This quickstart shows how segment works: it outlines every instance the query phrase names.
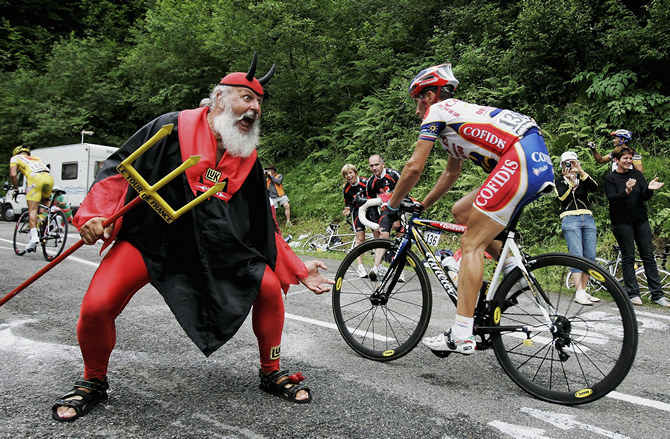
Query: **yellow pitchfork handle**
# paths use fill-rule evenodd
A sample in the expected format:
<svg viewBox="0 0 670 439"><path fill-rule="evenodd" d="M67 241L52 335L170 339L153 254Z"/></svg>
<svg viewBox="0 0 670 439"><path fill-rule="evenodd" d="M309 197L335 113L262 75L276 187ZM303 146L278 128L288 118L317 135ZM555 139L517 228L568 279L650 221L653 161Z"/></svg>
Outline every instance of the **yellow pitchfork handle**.
<svg viewBox="0 0 670 439"><path fill-rule="evenodd" d="M201 156L191 156L181 165L154 185L150 187L130 164L161 139L170 134L173 128L172 123L163 126L156 134L120 164L117 169L139 193L141 194L105 221L101 225L105 228L115 223L119 218L145 200L169 223L225 187L225 182L219 183L175 212L156 192L175 177L198 162ZM22 291L82 246L85 243L81 239L73 245L15 289L0 300L0 307Z"/></svg>

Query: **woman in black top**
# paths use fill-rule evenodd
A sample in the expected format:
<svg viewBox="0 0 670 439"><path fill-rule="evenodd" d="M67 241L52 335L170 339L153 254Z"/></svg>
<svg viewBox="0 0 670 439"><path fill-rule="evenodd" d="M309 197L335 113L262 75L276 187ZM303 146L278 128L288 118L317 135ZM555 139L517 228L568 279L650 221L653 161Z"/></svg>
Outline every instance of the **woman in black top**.
<svg viewBox="0 0 670 439"><path fill-rule="evenodd" d="M605 177L605 188L609 204L610 218L612 225L612 230L619 245L622 255L622 268L625 285L632 303L636 305L642 305L638 284L635 274L634 262L635 244L642 259L652 299L658 304L665 307L670 307L670 302L664 297L653 252L652 235L644 202L651 198L653 191L660 189L664 185L655 178L647 184L643 174L635 169L631 169L633 154L631 149L624 147L614 153L617 169Z"/></svg>

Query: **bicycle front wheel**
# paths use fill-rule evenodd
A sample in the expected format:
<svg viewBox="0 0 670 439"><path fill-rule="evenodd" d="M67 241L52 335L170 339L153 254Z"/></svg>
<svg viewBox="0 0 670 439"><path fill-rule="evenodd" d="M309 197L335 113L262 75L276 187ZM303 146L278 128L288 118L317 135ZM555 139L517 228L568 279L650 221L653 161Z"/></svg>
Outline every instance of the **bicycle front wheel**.
<svg viewBox="0 0 670 439"><path fill-rule="evenodd" d="M343 338L354 351L366 358L378 361L389 361L402 357L412 350L422 338L428 325L432 309L432 293L427 274L420 259L408 248L398 257L398 265L390 271L390 258L383 258L377 280L372 282L366 273L364 278L357 271L358 264L357 259L361 255L365 266L372 268L374 255L377 251L396 255L397 247L392 240L374 239L363 243L352 250L343 261L338 269L335 286L332 296L333 313L338 328Z"/></svg>
<svg viewBox="0 0 670 439"><path fill-rule="evenodd" d="M42 241L43 255L47 261L51 261L61 254L66 243L68 226L67 218L63 212L59 210L49 213Z"/></svg>
<svg viewBox="0 0 670 439"><path fill-rule="evenodd" d="M493 301L492 324L499 327L491 336L496 357L508 376L521 388L537 398L554 403L573 405L591 402L604 396L615 388L624 379L631 367L635 356L638 338L637 325L633 309L620 284L604 268L585 259L566 254L545 254L528 261L528 268L533 289L529 287L519 268L510 273L495 293ZM602 287L597 293L598 301L586 306L575 303L574 289L566 288L565 279L570 267L589 273L593 281Z"/></svg>
<svg viewBox="0 0 670 439"><path fill-rule="evenodd" d="M646 273L643 267L637 269L635 273L638 282L640 294L642 298L648 298L651 300L650 294L650 290L647 279ZM658 273L662 291L664 292L666 296L670 299L670 272L662 268L658 268Z"/></svg>
<svg viewBox="0 0 670 439"><path fill-rule="evenodd" d="M29 214L26 210L20 217L15 226L14 234L13 239L13 247L16 255L22 256L26 253L25 248L29 242L30 238Z"/></svg>

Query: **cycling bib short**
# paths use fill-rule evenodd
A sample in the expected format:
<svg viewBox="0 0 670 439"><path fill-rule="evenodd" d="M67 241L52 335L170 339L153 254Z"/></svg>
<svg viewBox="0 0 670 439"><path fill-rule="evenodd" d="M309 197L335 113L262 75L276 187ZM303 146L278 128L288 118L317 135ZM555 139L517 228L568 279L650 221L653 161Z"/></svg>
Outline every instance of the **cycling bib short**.
<svg viewBox="0 0 670 439"><path fill-rule="evenodd" d="M538 197L538 192L544 183L553 181L553 166L542 136L536 123L532 118L509 110L480 106L453 99L448 99L432 105L426 113L421 128L419 140L438 141L454 159L471 160L490 175L480 189L473 205L477 209L492 219L503 225L507 225L516 211Z"/></svg>
<svg viewBox="0 0 670 439"><path fill-rule="evenodd" d="M15 166L25 176L27 181L26 198L29 201L41 202L44 199L50 198L53 186L53 179L49 172L49 169L39 157L20 154L10 158L10 167Z"/></svg>

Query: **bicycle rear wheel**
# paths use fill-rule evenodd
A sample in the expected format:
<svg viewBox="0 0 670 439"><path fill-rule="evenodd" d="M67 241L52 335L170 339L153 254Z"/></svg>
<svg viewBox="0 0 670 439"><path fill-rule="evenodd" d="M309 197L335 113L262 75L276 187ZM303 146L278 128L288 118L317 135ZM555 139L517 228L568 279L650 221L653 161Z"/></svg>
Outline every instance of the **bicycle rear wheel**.
<svg viewBox="0 0 670 439"><path fill-rule="evenodd" d="M641 298L648 298L651 300L650 294L650 290L647 279L646 273L643 267L637 269L635 273L638 282ZM668 299L670 299L670 273L666 270L659 267L658 270L661 287Z"/></svg>
<svg viewBox="0 0 670 439"><path fill-rule="evenodd" d="M13 237L13 247L16 255L21 256L26 253L25 248L30 239L29 213L26 211L21 215L16 224Z"/></svg>
<svg viewBox="0 0 670 439"><path fill-rule="evenodd" d="M66 242L68 226L67 219L63 211L58 210L49 213L45 227L44 234L42 238L42 243L43 255L47 261L51 261L61 254L64 248Z"/></svg>
<svg viewBox="0 0 670 439"><path fill-rule="evenodd" d="M378 361L389 361L402 357L413 349L423 336L429 323L432 307L432 294L429 280L421 261L413 252L407 249L399 257L399 265L389 272L390 262L384 258L382 265L387 274L380 274L378 281L374 282L367 277L361 278L357 273L357 258L362 255L365 266L372 267L375 250L396 253L397 247L393 241L382 239L376 239L365 242L352 250L343 261L338 269L335 286L332 296L333 312L337 326L343 338L354 351L366 358ZM404 281L400 281L402 273Z"/></svg>
<svg viewBox="0 0 670 439"><path fill-rule="evenodd" d="M315 235L311 237L303 244L302 248L304 251L315 252L323 252L327 250L328 246L329 237L321 234Z"/></svg>
<svg viewBox="0 0 670 439"><path fill-rule="evenodd" d="M554 403L573 405L591 402L604 396L615 388L624 379L631 367L636 353L638 334L634 311L621 286L605 269L585 259L566 254L547 254L528 260L528 268L536 293L527 288L520 289L514 285L523 277L519 268L510 273L495 293L493 301L492 325L500 327L499 332L494 331L491 337L496 357L507 374L519 387L537 398ZM590 274L594 281L603 286L596 294L601 300L589 306L578 305L574 300L574 289L566 289L565 278L571 267Z"/></svg>

